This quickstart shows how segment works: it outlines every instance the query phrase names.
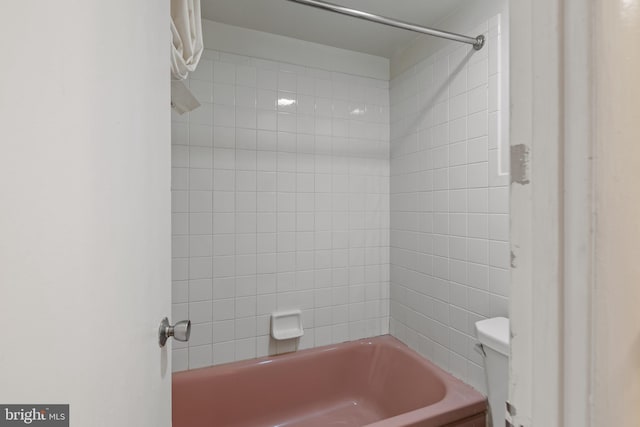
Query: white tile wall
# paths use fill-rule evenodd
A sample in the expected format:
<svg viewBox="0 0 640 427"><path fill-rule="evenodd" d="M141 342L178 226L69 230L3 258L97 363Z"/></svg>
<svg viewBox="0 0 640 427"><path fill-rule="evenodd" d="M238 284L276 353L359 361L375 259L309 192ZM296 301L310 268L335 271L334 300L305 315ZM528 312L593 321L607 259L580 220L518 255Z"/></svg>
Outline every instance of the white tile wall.
<svg viewBox="0 0 640 427"><path fill-rule="evenodd" d="M510 257L508 239L508 166L504 156L508 145L499 132L505 112L501 109L502 81L500 61L509 62L501 56L500 16L468 32L487 34L487 47L477 52L464 45L454 43L392 80L390 89L391 105L391 294L390 303L391 333L439 365L480 390L485 390L481 356L475 352L474 322L487 317L507 315L507 306Z"/></svg>
<svg viewBox="0 0 640 427"><path fill-rule="evenodd" d="M389 83L384 81L206 50L200 64L187 83L203 106L184 116L172 115L173 164L172 185L173 239L173 320L190 318L194 327L189 344L173 342L173 369L182 370L292 350L291 344L276 344L269 339L269 313L277 309L302 308L305 334L297 345L299 349L387 333L389 322ZM497 224L494 232L503 232Z"/></svg>

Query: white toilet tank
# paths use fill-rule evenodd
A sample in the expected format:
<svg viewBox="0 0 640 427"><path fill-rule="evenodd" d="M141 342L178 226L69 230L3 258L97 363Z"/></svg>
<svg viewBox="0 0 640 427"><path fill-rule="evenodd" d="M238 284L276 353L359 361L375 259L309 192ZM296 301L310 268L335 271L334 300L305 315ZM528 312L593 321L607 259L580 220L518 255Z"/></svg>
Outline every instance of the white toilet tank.
<svg viewBox="0 0 640 427"><path fill-rule="evenodd" d="M501 427L505 425L505 420L506 402L508 394L508 377L509 355L510 351L509 346L509 319L502 317L497 317L476 322L476 334L485 354L484 360L488 397L492 422L494 427Z"/></svg>

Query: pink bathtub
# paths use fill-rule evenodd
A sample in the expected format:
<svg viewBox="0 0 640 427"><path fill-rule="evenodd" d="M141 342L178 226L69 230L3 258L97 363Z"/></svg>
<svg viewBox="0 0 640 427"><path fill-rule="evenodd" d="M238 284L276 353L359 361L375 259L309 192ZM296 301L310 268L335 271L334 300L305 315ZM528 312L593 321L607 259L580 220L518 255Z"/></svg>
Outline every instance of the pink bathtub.
<svg viewBox="0 0 640 427"><path fill-rule="evenodd" d="M486 400L482 395L421 357L393 337L384 336L260 359L177 373L173 375L173 427L321 427L336 426L399 427L403 426L422 427L440 426L485 427Z"/></svg>

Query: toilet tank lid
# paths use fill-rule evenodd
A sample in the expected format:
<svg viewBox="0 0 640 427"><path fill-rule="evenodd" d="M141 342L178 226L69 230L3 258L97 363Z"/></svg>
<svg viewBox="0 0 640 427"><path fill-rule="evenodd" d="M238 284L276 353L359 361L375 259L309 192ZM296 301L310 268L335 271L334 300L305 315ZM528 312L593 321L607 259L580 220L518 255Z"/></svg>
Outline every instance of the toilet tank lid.
<svg viewBox="0 0 640 427"><path fill-rule="evenodd" d="M509 344L509 319L502 317L497 317L475 322L477 337L481 344L486 346L508 357L510 353Z"/></svg>

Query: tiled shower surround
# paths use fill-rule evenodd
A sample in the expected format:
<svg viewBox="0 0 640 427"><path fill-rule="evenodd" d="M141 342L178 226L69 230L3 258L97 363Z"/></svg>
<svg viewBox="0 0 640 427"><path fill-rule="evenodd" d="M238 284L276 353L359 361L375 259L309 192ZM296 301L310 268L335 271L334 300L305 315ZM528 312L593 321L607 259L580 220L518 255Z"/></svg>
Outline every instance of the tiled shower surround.
<svg viewBox="0 0 640 427"><path fill-rule="evenodd" d="M391 333L439 365L480 390L485 390L482 357L474 350L475 340L474 322L487 317L507 316L510 257L509 246L509 207L508 143L504 129L507 119L501 105L505 89L500 63L509 63L501 54L499 16L477 29L471 29L470 34L487 33L487 47L477 52L457 43L449 43L445 49L419 63L391 81L391 274Z"/></svg>
<svg viewBox="0 0 640 427"><path fill-rule="evenodd" d="M509 239L508 115L504 108L507 86L503 65L508 63L498 16L465 33L485 33L488 45L480 51L453 42L394 78L391 82L208 50L187 83L203 106L184 116L173 115L173 320L192 319L193 331L189 344L173 342L173 370L182 370L390 333L448 371L484 392L483 360L475 350L474 322L487 317L507 315L510 254ZM302 309L305 334L297 344L275 342L269 337L270 312L290 308Z"/></svg>
<svg viewBox="0 0 640 427"><path fill-rule="evenodd" d="M183 116L173 115L172 131L173 257L173 320L191 319L193 326L189 344L173 342L173 370L183 370L293 350L294 343L276 343L269 338L270 313L279 309L301 308L305 331L296 348L305 348L389 333L389 82L385 81L217 52L208 50L187 83L203 106Z"/></svg>

